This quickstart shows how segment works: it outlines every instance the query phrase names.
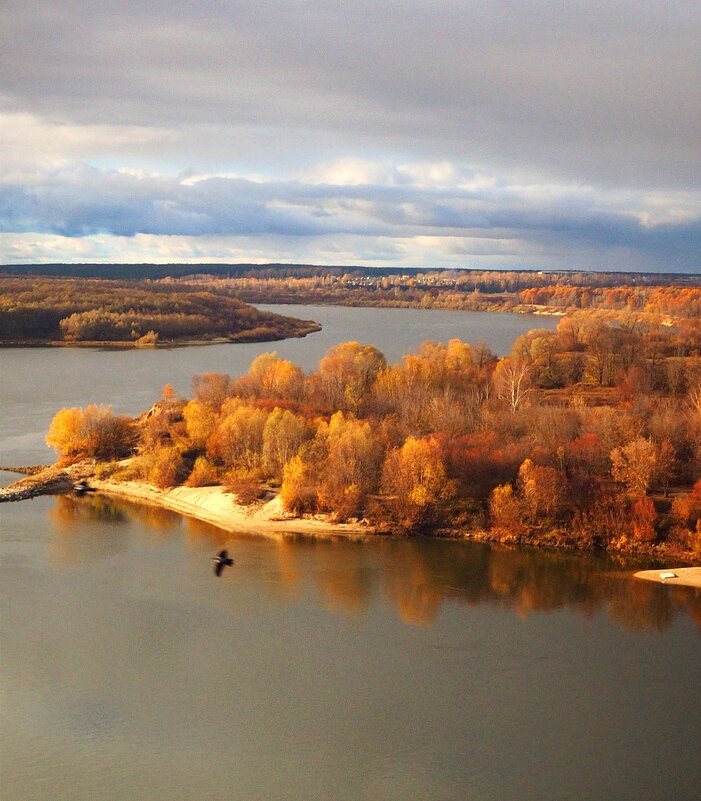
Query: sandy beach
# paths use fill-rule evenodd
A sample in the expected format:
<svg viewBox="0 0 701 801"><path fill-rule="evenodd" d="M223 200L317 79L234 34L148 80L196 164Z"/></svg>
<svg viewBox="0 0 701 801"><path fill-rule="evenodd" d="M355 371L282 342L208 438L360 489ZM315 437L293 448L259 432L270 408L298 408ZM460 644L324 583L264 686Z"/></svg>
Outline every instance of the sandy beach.
<svg viewBox="0 0 701 801"><path fill-rule="evenodd" d="M363 538L374 534L372 527L361 523L335 523L324 515L301 517L291 515L283 510L279 497L249 506L237 504L233 495L217 486L194 488L180 486L172 489L162 490L144 482L130 481L121 482L92 479L90 484L99 492L161 507L208 522L227 531L255 533L272 537L287 533L302 533L315 536L341 536Z"/></svg>
<svg viewBox="0 0 701 801"><path fill-rule="evenodd" d="M676 567L641 571L633 574L637 578L666 584L688 586L701 588L701 567ZM674 573L674 577L664 578L664 574Z"/></svg>

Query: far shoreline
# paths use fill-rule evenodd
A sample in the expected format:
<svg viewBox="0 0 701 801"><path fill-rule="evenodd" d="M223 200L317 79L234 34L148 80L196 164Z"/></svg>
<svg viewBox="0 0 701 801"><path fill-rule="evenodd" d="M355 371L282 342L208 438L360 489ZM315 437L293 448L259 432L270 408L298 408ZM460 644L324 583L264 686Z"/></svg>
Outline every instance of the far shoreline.
<svg viewBox="0 0 701 801"><path fill-rule="evenodd" d="M262 338L251 338L243 337L239 338L219 337L176 340L165 340L152 344L139 344L134 341L120 340L116 341L104 340L68 341L58 340L0 340L0 348L83 348L103 350L152 350L171 349L198 346L229 344L246 344L255 343L278 342L290 339L298 339L323 330L319 323L314 327L297 334L284 335Z"/></svg>

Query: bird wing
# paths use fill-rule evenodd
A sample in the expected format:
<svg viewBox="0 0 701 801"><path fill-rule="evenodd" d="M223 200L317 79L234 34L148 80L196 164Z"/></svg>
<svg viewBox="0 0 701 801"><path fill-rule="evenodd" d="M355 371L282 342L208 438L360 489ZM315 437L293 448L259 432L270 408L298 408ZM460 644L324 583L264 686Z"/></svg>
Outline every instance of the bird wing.
<svg viewBox="0 0 701 801"><path fill-rule="evenodd" d="M222 574L224 567L224 563L220 562L216 564L215 569L215 574L218 578Z"/></svg>
<svg viewBox="0 0 701 801"><path fill-rule="evenodd" d="M228 555L228 550L224 549L220 551L218 555L220 559L224 560L227 559Z"/></svg>

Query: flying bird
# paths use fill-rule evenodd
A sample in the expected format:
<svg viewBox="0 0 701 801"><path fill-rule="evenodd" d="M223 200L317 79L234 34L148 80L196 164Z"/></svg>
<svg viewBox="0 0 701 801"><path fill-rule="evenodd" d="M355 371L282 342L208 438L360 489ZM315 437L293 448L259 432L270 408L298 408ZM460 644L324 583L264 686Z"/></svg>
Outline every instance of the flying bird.
<svg viewBox="0 0 701 801"><path fill-rule="evenodd" d="M225 566L231 566L234 564L234 560L228 556L228 550L224 549L219 552L217 556L213 557L212 560L215 564L214 572L217 577L221 576Z"/></svg>

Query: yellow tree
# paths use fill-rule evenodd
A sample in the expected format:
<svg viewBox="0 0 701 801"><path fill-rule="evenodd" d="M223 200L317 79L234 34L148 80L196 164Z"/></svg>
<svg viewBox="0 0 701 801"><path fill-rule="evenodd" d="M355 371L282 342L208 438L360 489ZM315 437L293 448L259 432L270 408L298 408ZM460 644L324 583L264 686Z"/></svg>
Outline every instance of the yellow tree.
<svg viewBox="0 0 701 801"><path fill-rule="evenodd" d="M280 491L280 497L285 510L299 514L313 510L316 502L315 481L315 472L309 462L304 459L302 455L297 454L286 463L283 469L283 476Z"/></svg>
<svg viewBox="0 0 701 801"><path fill-rule="evenodd" d="M83 429L84 412L79 408L62 408L54 416L45 439L47 445L55 450L62 461L78 460L85 449L86 444Z"/></svg>
<svg viewBox="0 0 701 801"><path fill-rule="evenodd" d="M404 357L401 364L392 366L378 374L375 390L375 401L378 413L385 415L395 412L401 420L405 435L419 436L440 431L456 437L474 426L487 369L486 365L489 358L486 352L480 351L479 358L482 362L476 361L472 347L455 338L447 344L428 341L422 344L418 352Z"/></svg>
<svg viewBox="0 0 701 801"><path fill-rule="evenodd" d="M319 501L322 508L334 512L343 518L353 515L361 514L365 508L369 494L377 490L382 453L369 424L338 412L330 420L328 431L328 453L318 492Z"/></svg>
<svg viewBox="0 0 701 801"><path fill-rule="evenodd" d="M303 417L288 410L282 410L277 406L268 417L264 426L262 452L263 466L269 476L278 480L282 478L283 467L297 452L302 444L309 435L309 429Z"/></svg>
<svg viewBox="0 0 701 801"><path fill-rule="evenodd" d="M491 493L489 506L492 528L502 533L513 535L520 535L524 530L522 515L521 501L510 484L502 484L494 488Z"/></svg>
<svg viewBox="0 0 701 801"><path fill-rule="evenodd" d="M233 391L243 397L266 397L291 400L296 400L301 397L304 385L304 375L301 369L288 360L284 360L276 352L262 353L253 360L246 375L240 378L234 383Z"/></svg>
<svg viewBox="0 0 701 801"><path fill-rule="evenodd" d="M183 410L183 415L187 434L194 448L204 450L209 439L213 433L217 426L218 416L214 406L202 401L194 400L190 400L185 406Z"/></svg>
<svg viewBox="0 0 701 801"><path fill-rule="evenodd" d="M46 438L46 444L55 449L61 461L69 463L84 458L92 458L104 461L124 457L132 452L135 442L136 435L133 422L125 416L118 416L113 413L111 407L92 404L84 408L65 408L58 411L51 422Z"/></svg>
<svg viewBox="0 0 701 801"><path fill-rule="evenodd" d="M426 523L435 516L441 501L445 501L454 494L454 486L448 481L440 443L433 437L418 439L408 437L402 447L390 451L384 463L382 474L382 490L393 499L396 516L399 522L409 527L415 527Z"/></svg>
<svg viewBox="0 0 701 801"><path fill-rule="evenodd" d="M227 403L223 409L233 409L224 416L210 438L207 449L210 456L219 459L226 467L241 468L252 470L260 466L263 441L263 432L268 415L264 410L244 404L238 405Z"/></svg>
<svg viewBox="0 0 701 801"><path fill-rule="evenodd" d="M531 524L539 523L542 518L551 519L559 509L564 489L564 479L561 473L554 468L535 465L530 459L525 459L519 469L517 483L519 494L522 501L522 508Z"/></svg>
<svg viewBox="0 0 701 801"><path fill-rule="evenodd" d="M367 397L379 372L386 367L386 361L382 353L373 345L363 345L354 341L339 344L330 349L319 363L318 382L323 401L332 410L348 410L357 412L361 404Z"/></svg>
<svg viewBox="0 0 701 801"><path fill-rule="evenodd" d="M611 451L611 475L614 480L625 485L629 494L633 496L644 496L647 492L655 471L657 460L656 448L652 441L643 437L637 437L621 447L615 448Z"/></svg>

